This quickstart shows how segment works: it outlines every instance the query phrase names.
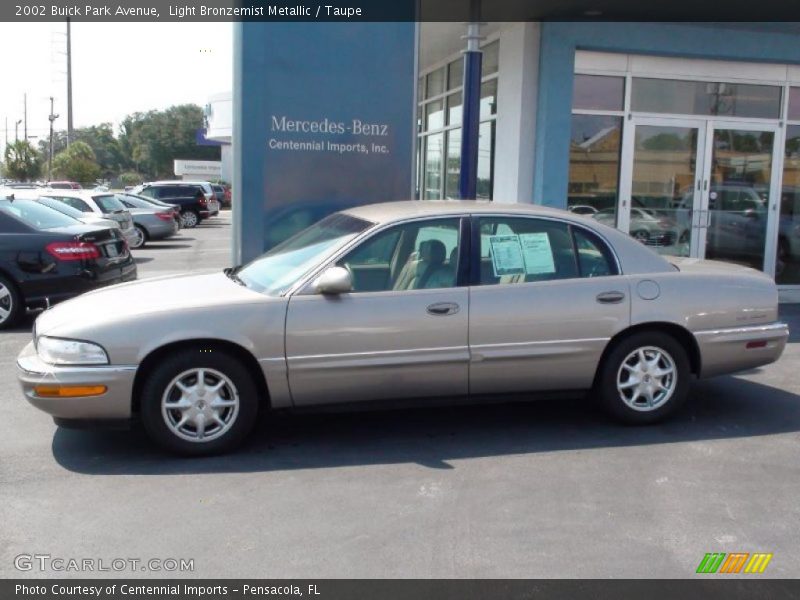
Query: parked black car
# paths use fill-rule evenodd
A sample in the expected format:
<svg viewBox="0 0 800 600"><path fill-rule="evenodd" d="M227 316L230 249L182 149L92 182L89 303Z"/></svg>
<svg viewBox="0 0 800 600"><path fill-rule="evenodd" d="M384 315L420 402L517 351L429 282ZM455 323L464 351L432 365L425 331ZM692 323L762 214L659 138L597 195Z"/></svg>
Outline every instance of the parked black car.
<svg viewBox="0 0 800 600"><path fill-rule="evenodd" d="M0 198L0 330L12 326L26 308L44 308L98 287L137 279L137 268L119 229L85 225L70 217L32 200Z"/></svg>
<svg viewBox="0 0 800 600"><path fill-rule="evenodd" d="M219 213L219 205L211 189L205 190L202 184L177 182L156 182L146 183L133 189L132 193L159 200L171 204L180 206L181 210L182 226L189 228L195 227L203 220Z"/></svg>

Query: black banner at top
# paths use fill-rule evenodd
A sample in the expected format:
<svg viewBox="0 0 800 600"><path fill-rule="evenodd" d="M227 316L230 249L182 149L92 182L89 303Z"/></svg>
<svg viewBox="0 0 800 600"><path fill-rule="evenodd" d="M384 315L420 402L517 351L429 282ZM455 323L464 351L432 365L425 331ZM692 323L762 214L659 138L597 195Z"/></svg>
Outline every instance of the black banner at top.
<svg viewBox="0 0 800 600"><path fill-rule="evenodd" d="M783 0L762 0L758 2L731 0L723 4L688 0L676 0L645 2L638 0L319 0L313 2L296 1L244 0L5 0L0 5L0 21L62 21L68 18L77 21L119 22L242 21L327 21L336 22L359 21L387 22L406 21L482 22L560 20L665 21L787 22L800 20L800 3Z"/></svg>

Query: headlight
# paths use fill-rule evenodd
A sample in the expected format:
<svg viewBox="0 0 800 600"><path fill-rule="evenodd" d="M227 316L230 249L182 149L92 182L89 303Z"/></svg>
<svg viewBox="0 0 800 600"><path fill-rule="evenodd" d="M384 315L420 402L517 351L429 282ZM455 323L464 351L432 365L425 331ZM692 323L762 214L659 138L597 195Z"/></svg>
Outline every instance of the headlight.
<svg viewBox="0 0 800 600"><path fill-rule="evenodd" d="M76 365L109 364L107 355L103 348L98 345L82 341L55 338L44 336L40 336L37 341L36 347L39 355L45 362L56 365Z"/></svg>

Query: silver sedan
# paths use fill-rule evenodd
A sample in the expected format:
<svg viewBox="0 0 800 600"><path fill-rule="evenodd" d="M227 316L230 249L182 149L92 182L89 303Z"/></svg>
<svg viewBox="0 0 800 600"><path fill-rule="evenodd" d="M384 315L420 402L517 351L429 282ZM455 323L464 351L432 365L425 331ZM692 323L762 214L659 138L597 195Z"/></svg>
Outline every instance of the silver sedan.
<svg viewBox="0 0 800 600"><path fill-rule="evenodd" d="M627 423L652 423L673 413L686 398L692 380L766 365L781 357L789 332L778 319L778 295L773 281L760 272L728 264L688 259L668 260L627 236L592 219L532 205L448 201L390 203L353 208L330 216L248 264L219 273L147 280L94 291L45 311L35 323L33 340L18 357L18 372L25 398L64 425L138 419L156 442L175 452L198 455L228 450L240 443L252 429L259 410L413 398L473 397L536 391L586 390L614 416Z"/></svg>

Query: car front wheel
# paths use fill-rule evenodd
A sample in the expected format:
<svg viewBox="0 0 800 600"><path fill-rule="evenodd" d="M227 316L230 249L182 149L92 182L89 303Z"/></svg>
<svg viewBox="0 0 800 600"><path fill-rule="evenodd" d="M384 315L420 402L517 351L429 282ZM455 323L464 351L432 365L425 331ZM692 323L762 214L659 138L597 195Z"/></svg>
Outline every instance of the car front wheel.
<svg viewBox="0 0 800 600"><path fill-rule="evenodd" d="M655 331L637 333L625 338L612 349L603 361L597 382L596 392L602 404L611 415L624 422L634 424L654 423L665 418L672 413L685 401L688 394L691 372L687 352L675 338L665 333Z"/></svg>
<svg viewBox="0 0 800 600"><path fill-rule="evenodd" d="M149 373L142 388L140 407L143 425L152 439L167 450L185 455L198 456L215 454L231 450L240 444L251 431L255 423L259 405L257 388L248 370L231 355L211 349L198 347L173 354Z"/></svg>

